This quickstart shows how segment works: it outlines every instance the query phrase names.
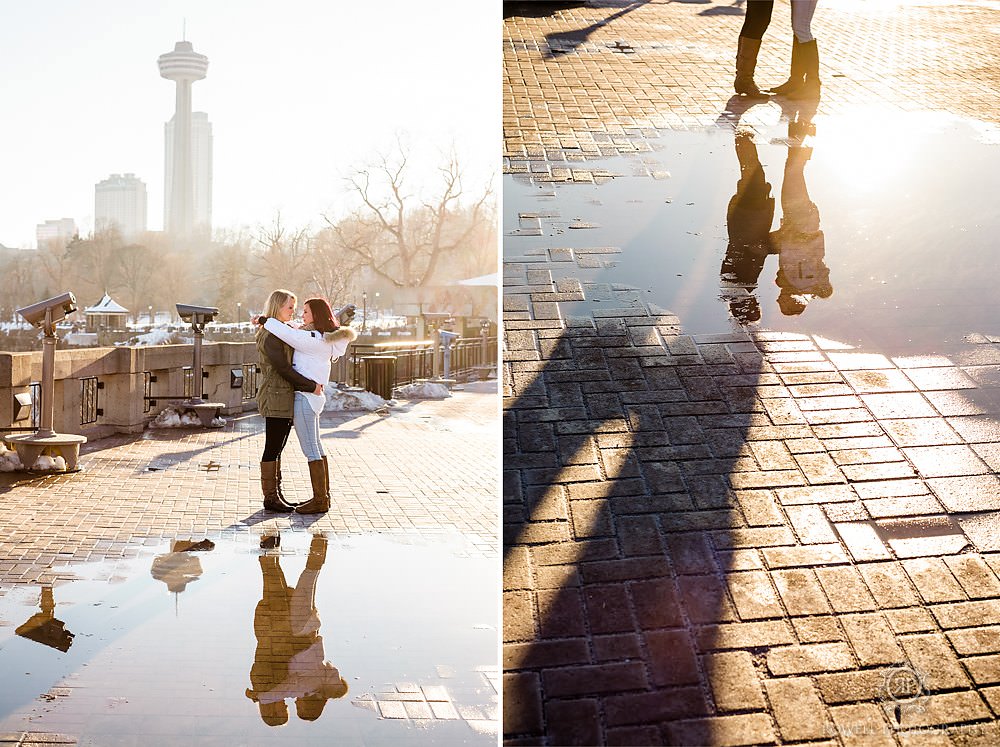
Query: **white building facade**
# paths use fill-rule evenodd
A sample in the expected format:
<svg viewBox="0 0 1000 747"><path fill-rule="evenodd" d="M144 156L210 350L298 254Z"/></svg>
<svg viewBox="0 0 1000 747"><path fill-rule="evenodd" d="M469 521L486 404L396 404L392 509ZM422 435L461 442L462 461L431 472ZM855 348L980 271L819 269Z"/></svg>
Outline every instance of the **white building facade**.
<svg viewBox="0 0 1000 747"><path fill-rule="evenodd" d="M190 145L192 178L193 224L192 229L194 233L211 233L212 221L212 170L213 142L212 127L206 112L192 112ZM174 201L179 198L173 188L174 136L175 117L165 123L165 158L164 223L165 227L169 225L168 217L175 214Z"/></svg>
<svg viewBox="0 0 1000 747"><path fill-rule="evenodd" d="M36 225L36 236L37 248L40 249L51 242L57 242L62 245L66 244L77 234L78 230L74 219L70 218L57 219L47 220L42 223Z"/></svg>
<svg viewBox="0 0 1000 747"><path fill-rule="evenodd" d="M133 241L147 231L147 193L145 183L130 172L123 175L113 174L95 186L95 231L99 232L116 227L126 241Z"/></svg>

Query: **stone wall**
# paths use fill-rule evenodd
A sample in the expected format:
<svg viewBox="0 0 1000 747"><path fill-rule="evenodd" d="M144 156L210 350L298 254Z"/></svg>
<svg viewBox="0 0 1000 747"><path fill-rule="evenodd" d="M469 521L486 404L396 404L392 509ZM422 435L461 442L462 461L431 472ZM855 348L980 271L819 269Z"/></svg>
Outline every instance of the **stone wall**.
<svg viewBox="0 0 1000 747"><path fill-rule="evenodd" d="M184 399L184 368L193 364L193 345L163 345L165 346L62 349L56 350L53 429L57 432L84 435L93 440L114 434L139 432L173 399ZM233 414L256 408L255 399L243 400L243 387L231 387L231 370L258 363L258 354L254 343L231 343L205 342L202 346L202 366L205 373L203 394L207 401L225 403L223 414ZM42 381L42 352L0 352L0 428L30 428L30 418L12 423L14 394L28 392L30 383ZM81 379L94 376L103 387L97 391L98 406L103 411L95 423L81 425L81 412L83 396ZM151 385L151 394L158 399L147 413L144 399L146 372L150 372L156 379Z"/></svg>

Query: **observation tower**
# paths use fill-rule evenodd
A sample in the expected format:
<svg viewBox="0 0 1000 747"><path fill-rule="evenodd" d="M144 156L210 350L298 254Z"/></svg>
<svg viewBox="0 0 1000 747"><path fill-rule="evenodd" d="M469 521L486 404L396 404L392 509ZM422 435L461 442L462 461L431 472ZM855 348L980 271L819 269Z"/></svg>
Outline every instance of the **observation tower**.
<svg viewBox="0 0 1000 747"><path fill-rule="evenodd" d="M174 140L172 152L172 162L166 166L170 170L171 194L167 196L168 214L164 216L164 227L167 232L177 237L186 237L192 234L194 226L194 184L191 125L192 106L191 101L191 88L193 83L206 77L209 59L204 55L195 52L191 43L185 40L176 42L173 51L160 55L158 61L160 76L176 83L176 105L174 119Z"/></svg>

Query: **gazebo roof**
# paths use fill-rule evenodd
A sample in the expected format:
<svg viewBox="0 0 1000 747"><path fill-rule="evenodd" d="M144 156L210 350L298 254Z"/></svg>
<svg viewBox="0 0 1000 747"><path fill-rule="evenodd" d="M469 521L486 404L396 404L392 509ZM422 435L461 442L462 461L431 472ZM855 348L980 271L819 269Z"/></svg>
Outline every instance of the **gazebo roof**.
<svg viewBox="0 0 1000 747"><path fill-rule="evenodd" d="M87 307L84 311L85 314L128 314L128 310L123 307L116 302L106 293L100 301L95 306Z"/></svg>

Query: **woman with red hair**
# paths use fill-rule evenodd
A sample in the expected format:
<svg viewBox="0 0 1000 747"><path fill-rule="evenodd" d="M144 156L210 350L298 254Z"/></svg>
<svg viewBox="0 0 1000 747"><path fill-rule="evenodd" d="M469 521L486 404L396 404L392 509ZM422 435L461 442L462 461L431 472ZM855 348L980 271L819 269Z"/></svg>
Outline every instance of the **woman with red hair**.
<svg viewBox="0 0 1000 747"><path fill-rule="evenodd" d="M293 348L292 369L313 381L329 382L331 361L342 356L358 334L352 328L341 325L325 298L312 298L305 301L303 311L303 326L297 330L276 317L259 317L258 321L264 329ZM329 469L319 432L319 418L325 404L325 395L297 390L295 397L293 415L294 428L303 452L307 458L313 493L312 499L295 507L296 512L302 514L324 513L330 509ZM338 314L342 319L353 315L353 307L348 306Z"/></svg>

